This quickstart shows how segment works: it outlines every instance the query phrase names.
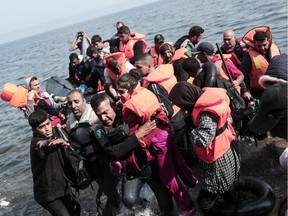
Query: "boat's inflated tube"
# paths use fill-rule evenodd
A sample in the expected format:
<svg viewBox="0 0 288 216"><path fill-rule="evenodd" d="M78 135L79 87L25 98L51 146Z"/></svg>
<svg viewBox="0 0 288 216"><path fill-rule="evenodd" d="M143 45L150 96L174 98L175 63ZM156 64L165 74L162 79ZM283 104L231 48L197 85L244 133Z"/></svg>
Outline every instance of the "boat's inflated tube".
<svg viewBox="0 0 288 216"><path fill-rule="evenodd" d="M217 72L217 68L215 64L211 62L206 62L202 67L203 71L205 71L206 76L205 83L205 87L216 87Z"/></svg>
<svg viewBox="0 0 288 216"><path fill-rule="evenodd" d="M201 88L208 87L217 87L217 68L214 63L210 62L206 62L202 67L202 71L199 73L198 73L193 82L194 85L196 85Z"/></svg>
<svg viewBox="0 0 288 216"><path fill-rule="evenodd" d="M275 204L275 199L276 199L275 195L272 191L271 187L265 182L255 177L249 176L243 176L239 178L239 183L235 190L239 192L238 203L234 203L233 206L227 203L218 210L223 216L267 216L272 210ZM245 197L240 194L244 194L247 193L253 194L256 198L252 200L245 201Z"/></svg>

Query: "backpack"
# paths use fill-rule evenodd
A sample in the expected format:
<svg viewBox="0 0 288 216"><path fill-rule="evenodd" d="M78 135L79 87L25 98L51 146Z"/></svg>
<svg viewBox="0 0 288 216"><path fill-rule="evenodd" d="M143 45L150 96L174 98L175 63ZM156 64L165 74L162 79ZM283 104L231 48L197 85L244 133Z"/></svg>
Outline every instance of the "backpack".
<svg viewBox="0 0 288 216"><path fill-rule="evenodd" d="M185 35L183 36L176 41L174 45L174 46L176 50L181 48L182 43L187 39L188 39L189 36L187 35Z"/></svg>
<svg viewBox="0 0 288 216"><path fill-rule="evenodd" d="M230 81L220 76L217 76L216 83L217 81L217 87L223 88L226 89L227 93L226 93L230 99L230 101L231 115L234 122L237 122L241 120L242 115L239 114L242 113L246 106L246 103L238 92L233 86Z"/></svg>
<svg viewBox="0 0 288 216"><path fill-rule="evenodd" d="M73 140L66 138L68 137L66 133L61 129L57 127L55 127L59 135L59 137L63 138L65 141L70 143L70 146L66 148L61 148L61 163L63 167L64 173L64 177L70 182L72 187L78 190L82 190L87 188L91 184L92 180L92 178L88 172L86 163L87 163L86 159L82 156L82 152L80 146L76 144Z"/></svg>
<svg viewBox="0 0 288 216"><path fill-rule="evenodd" d="M217 70L216 66L212 63L208 62L202 65L203 70L199 73L198 73L193 82L193 84L194 84L201 88L206 87L216 87L223 88L227 91L226 93L228 96L230 100L231 115L234 123L240 121L243 116L241 114L245 108L246 107L246 103L236 89L235 89L230 81L218 75L217 74Z"/></svg>

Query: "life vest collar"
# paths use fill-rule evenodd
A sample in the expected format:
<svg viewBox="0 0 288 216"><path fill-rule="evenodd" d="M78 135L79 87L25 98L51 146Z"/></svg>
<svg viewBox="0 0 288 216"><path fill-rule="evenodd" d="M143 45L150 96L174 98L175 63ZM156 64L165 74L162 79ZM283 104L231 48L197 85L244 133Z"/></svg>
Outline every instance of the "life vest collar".
<svg viewBox="0 0 288 216"><path fill-rule="evenodd" d="M272 34L270 28L271 27L266 26L262 26L260 27L256 27L251 29L243 36L242 40L247 44L254 49L254 40L253 38L256 32L262 31L266 33L268 37L269 38L267 38L270 44L272 43Z"/></svg>

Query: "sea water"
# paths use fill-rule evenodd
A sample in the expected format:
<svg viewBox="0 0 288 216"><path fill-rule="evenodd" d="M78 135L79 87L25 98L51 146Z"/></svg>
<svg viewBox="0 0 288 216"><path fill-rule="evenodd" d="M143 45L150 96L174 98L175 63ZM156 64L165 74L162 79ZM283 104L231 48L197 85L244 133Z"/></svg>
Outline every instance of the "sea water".
<svg viewBox="0 0 288 216"><path fill-rule="evenodd" d="M216 49L215 43L222 43L222 34L225 29L233 29L239 39L250 29L257 26L270 26L273 36L273 40L278 46L282 53L287 53L287 2L283 0L268 0L264 1L240 0L236 1L224 0L219 1L205 0L200 1L182 0L175 1L171 0L164 0L147 5L97 18L44 33L5 44L0 45L0 85L1 89L6 82L17 84L23 84L25 78L34 75L38 77L40 82L52 76L68 77L69 53L68 49L79 29L85 29L89 35L99 34L103 40L111 38L116 31L115 25L116 21L123 21L133 31L145 34L148 47L152 44L154 36L159 33L163 34L166 40L174 42L183 35L188 34L189 29L194 25L198 25L205 29L203 41L211 42ZM0 215L32 216L45 215L50 215L34 201L30 165L29 146L32 133L22 112L12 107L6 102L0 101L0 132L1 136L0 147ZM96 191L89 190L81 193L82 215L96 215L95 202ZM143 196L148 198L152 202L151 209L156 208L154 212L157 216L157 206L156 201L148 187L144 187ZM197 193L190 194L196 203ZM263 175L262 179L269 181L270 177ZM274 182L276 193L278 185ZM121 215L128 215L125 211Z"/></svg>

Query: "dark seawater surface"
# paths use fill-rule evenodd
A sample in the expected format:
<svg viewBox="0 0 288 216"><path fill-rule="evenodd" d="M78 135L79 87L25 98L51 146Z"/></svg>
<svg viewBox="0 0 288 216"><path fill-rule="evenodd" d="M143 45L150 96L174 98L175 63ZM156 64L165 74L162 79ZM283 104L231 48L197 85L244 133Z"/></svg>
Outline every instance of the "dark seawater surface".
<svg viewBox="0 0 288 216"><path fill-rule="evenodd" d="M282 53L287 53L287 0L268 0L264 1L240 0L236 1L224 0L220 1L204 0L200 1L182 0L175 1L171 0L165 0L91 20L5 44L0 45L0 85L1 89L6 82L17 84L23 84L25 78L34 75L42 81L54 75L68 77L69 47L74 38L77 31L84 28L90 36L98 33L104 40L110 38L115 32L115 24L118 20L123 21L131 30L145 34L148 45L152 43L155 34L162 33L167 41L175 42L180 37L186 34L193 25L199 25L205 29L203 41L211 42L216 49L215 43L222 43L222 32L226 29L230 28L235 30L237 37L241 37L250 29L257 26L270 26L274 41L279 47ZM12 107L6 102L0 101L0 132L1 136L0 145L0 205L5 201L9 202L8 206L0 206L0 215L18 216L23 215L28 216L49 215L33 199L31 171L30 167L29 146L32 133L22 112ZM286 177L278 168L279 164L276 157L271 163L274 167L266 166L264 171L252 173L271 184L276 193L284 193ZM87 190L81 193L82 215L96 215L94 202L96 191ZM156 202L148 188L144 188L143 195L152 202ZM249 148L253 145L254 152L258 152L254 144L245 145L248 150L244 153L250 155ZM261 161L256 161L253 165L257 166L265 161L262 157ZM196 202L197 192L192 190L194 202ZM122 215L128 215L125 209ZM151 206L157 208L156 203ZM158 210L154 210L155 216Z"/></svg>

